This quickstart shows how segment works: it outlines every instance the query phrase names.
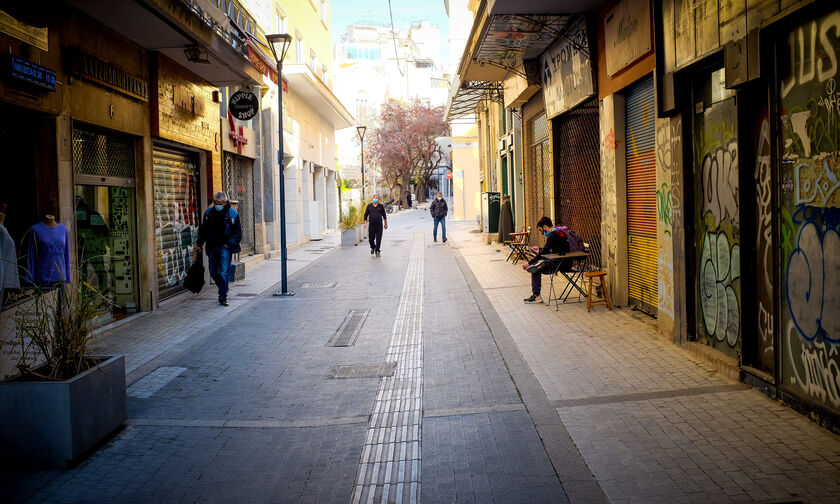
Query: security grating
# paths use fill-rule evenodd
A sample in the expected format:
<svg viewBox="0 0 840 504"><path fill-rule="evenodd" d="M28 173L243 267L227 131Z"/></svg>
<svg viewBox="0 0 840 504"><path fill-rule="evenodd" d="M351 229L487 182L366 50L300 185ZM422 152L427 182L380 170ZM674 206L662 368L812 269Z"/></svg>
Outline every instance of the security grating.
<svg viewBox="0 0 840 504"><path fill-rule="evenodd" d="M253 161L246 158L225 152L223 170L223 187L229 199L239 203L236 208L240 216L242 232L242 238L240 244L242 256L255 252L254 192Z"/></svg>
<svg viewBox="0 0 840 504"><path fill-rule="evenodd" d="M385 362L387 363L367 364L341 365L332 367L328 377L338 379L367 378L376 378L389 377L393 376L396 368L396 362Z"/></svg>
<svg viewBox="0 0 840 504"><path fill-rule="evenodd" d="M134 142L131 136L103 132L85 127L73 127L73 169L75 174L92 175L102 177L114 177L131 179L135 177L135 153Z"/></svg>
<svg viewBox="0 0 840 504"><path fill-rule="evenodd" d="M342 323L334 335L328 341L327 346L338 347L345 347L354 345L358 337L369 313L370 309L355 309L350 310Z"/></svg>
<svg viewBox="0 0 840 504"><path fill-rule="evenodd" d="M305 282L300 285L300 288L333 288L338 284L335 282Z"/></svg>
<svg viewBox="0 0 840 504"><path fill-rule="evenodd" d="M600 176L599 112L597 99L593 98L557 119L554 134L556 172L558 180L556 193L558 197L556 221L576 231L590 247L589 265L597 268L602 264L601 249L601 199Z"/></svg>

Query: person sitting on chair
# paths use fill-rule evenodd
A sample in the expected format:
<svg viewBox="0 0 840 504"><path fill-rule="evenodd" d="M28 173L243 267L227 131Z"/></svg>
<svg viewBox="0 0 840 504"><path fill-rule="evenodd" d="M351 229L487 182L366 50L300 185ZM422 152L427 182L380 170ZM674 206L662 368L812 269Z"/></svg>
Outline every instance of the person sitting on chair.
<svg viewBox="0 0 840 504"><path fill-rule="evenodd" d="M532 295L524 300L525 303L534 304L543 303L540 296L541 290L541 274L551 274L557 265L553 262L542 257L547 254L565 254L569 252L569 245L568 240L564 232L559 229L554 227L550 218L544 215L538 222L536 226L539 231L543 232L546 238L545 245L540 249L534 247L536 254L527 264L523 264L523 268L531 273Z"/></svg>

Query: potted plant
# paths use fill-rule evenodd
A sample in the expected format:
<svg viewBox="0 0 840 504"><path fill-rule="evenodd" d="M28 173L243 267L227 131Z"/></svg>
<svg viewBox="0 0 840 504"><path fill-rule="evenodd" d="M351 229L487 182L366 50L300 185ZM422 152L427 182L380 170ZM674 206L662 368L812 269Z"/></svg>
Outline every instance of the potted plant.
<svg viewBox="0 0 840 504"><path fill-rule="evenodd" d="M357 222L357 208L350 206L347 213L342 214L339 222L339 226L341 230L341 246L354 246L358 243L357 236L358 234L356 230Z"/></svg>
<svg viewBox="0 0 840 504"><path fill-rule="evenodd" d="M19 376L0 382L0 457L6 461L48 467L66 467L121 427L127 419L127 400L124 356L97 356L88 354L88 347L97 323L109 310L110 301L101 292L84 282L77 281L48 289L34 289L29 300L13 314L17 337L15 341L7 342L19 346Z"/></svg>

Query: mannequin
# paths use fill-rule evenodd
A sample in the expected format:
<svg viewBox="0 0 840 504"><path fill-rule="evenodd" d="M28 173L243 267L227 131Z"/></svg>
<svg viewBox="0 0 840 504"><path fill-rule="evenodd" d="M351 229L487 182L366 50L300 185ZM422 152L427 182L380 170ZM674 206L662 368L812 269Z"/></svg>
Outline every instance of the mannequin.
<svg viewBox="0 0 840 504"><path fill-rule="evenodd" d="M45 214L41 221L32 226L27 236L27 258L26 281L41 287L49 287L61 282L70 282L69 232L63 224L57 222L53 214Z"/></svg>
<svg viewBox="0 0 840 504"><path fill-rule="evenodd" d="M14 241L6 229L3 225L7 205L3 204L0 208L0 309L2 309L3 290L7 288L19 288L19 280L16 249Z"/></svg>

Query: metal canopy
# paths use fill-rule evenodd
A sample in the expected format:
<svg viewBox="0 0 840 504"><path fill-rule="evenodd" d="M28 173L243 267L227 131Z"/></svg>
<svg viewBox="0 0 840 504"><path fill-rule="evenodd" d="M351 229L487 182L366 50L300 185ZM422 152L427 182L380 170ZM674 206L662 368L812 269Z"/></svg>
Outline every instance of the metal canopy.
<svg viewBox="0 0 840 504"><path fill-rule="evenodd" d="M564 36L565 28L573 18L572 14L549 15L539 14L505 14L490 16L480 35L471 59L478 67L492 66L504 69L524 77L522 66L524 60L537 58L556 41Z"/></svg>
<svg viewBox="0 0 840 504"><path fill-rule="evenodd" d="M447 112L447 119L449 120L473 114L476 108L481 101L488 100L503 103L503 86L501 82L485 81L466 81L455 87L456 91L454 96L450 96L449 105Z"/></svg>

